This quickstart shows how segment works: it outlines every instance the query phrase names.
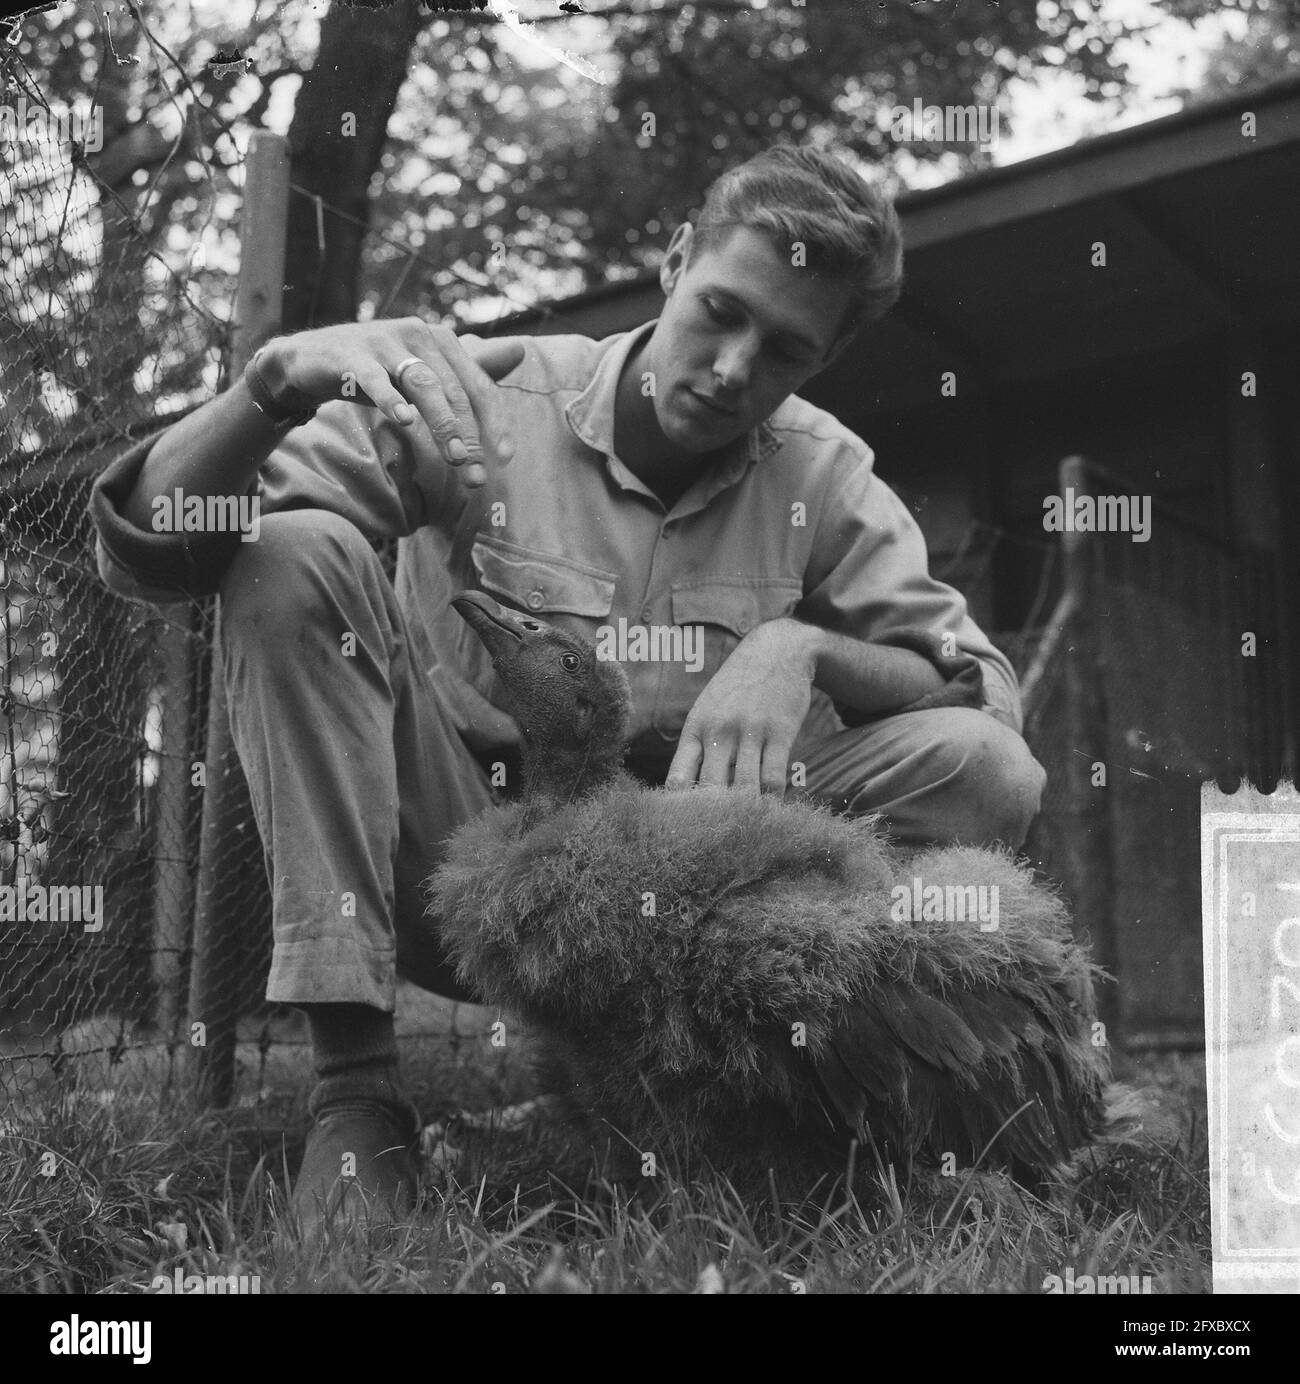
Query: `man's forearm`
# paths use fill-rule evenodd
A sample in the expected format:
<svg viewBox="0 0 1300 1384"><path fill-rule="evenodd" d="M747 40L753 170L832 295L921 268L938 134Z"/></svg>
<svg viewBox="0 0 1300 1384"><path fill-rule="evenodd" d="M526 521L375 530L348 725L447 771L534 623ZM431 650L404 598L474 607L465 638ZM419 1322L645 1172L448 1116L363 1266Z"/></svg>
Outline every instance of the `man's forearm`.
<svg viewBox="0 0 1300 1384"><path fill-rule="evenodd" d="M813 684L836 702L868 715L885 713L907 705L945 687L945 678L929 660L912 650L866 642L794 620L787 620L809 661Z"/></svg>
<svg viewBox="0 0 1300 1384"><path fill-rule="evenodd" d="M151 448L136 485L122 509L123 517L140 528L150 529L155 497L183 490L186 495L212 496L243 495L262 465L284 435L284 429L269 419L254 403L246 385L241 379L224 393L195 410L163 433Z"/></svg>
<svg viewBox="0 0 1300 1384"><path fill-rule="evenodd" d="M422 418L436 444L419 459L436 485L442 485L449 465L469 491L486 483L485 460L508 461L515 445L493 384L519 365L526 351L519 337L477 343L471 356L448 328L431 326L414 317L316 328L271 340L259 354L258 377L272 404L282 404L288 417L331 400L348 399L376 410L403 433ZM286 431L260 410L243 379L168 430L153 445L121 514L133 525L149 527L154 499L180 488L188 495L243 495Z"/></svg>

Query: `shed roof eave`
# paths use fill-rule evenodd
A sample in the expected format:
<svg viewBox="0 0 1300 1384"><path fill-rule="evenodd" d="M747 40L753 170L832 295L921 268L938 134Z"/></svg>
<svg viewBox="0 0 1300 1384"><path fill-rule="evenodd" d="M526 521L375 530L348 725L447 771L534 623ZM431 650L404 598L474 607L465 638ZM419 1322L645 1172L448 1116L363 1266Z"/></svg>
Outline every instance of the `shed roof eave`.
<svg viewBox="0 0 1300 1384"><path fill-rule="evenodd" d="M1020 162L982 170L937 187L902 193L896 200L908 252L951 239L1042 215L1265 149L1300 141L1300 76L1247 92L1188 107L1169 115L1083 140ZM658 288L658 270L615 284L600 284L584 292L500 318L475 330L496 335L558 314L579 316L587 307L645 296L649 302ZM1256 133L1253 139L1242 134L1241 118L1247 109L1256 115Z"/></svg>
<svg viewBox="0 0 1300 1384"><path fill-rule="evenodd" d="M896 200L908 250L1053 212L1276 147L1300 142L1300 80L1299 76L1077 142L1023 161L982 170L938 187L905 193ZM1255 134L1243 135L1242 117L1248 110L1255 116Z"/></svg>

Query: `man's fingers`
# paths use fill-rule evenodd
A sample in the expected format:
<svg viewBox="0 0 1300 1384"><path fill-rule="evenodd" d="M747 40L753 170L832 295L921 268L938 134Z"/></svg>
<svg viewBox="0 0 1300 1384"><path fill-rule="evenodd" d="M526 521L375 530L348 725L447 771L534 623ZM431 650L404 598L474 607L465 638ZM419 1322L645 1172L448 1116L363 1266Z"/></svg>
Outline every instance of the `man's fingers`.
<svg viewBox="0 0 1300 1384"><path fill-rule="evenodd" d="M787 778L789 766L789 757L793 747L793 740L770 741L764 746L760 782L761 791L783 797L787 788Z"/></svg>
<svg viewBox="0 0 1300 1384"><path fill-rule="evenodd" d="M373 405L377 407L394 422L402 426L409 426L419 416L417 410L395 386L388 372L375 362L368 362L356 370L355 377L358 388Z"/></svg>
<svg viewBox="0 0 1300 1384"><path fill-rule="evenodd" d="M730 784L735 745L731 740L710 739L705 747L702 767L699 773L699 783L708 785L725 787Z"/></svg>
<svg viewBox="0 0 1300 1384"><path fill-rule="evenodd" d="M429 427L445 459L456 468L468 462L482 463L483 453L477 422L467 396L456 373L444 359L435 355L432 360L421 360L402 368L397 384L400 391L414 404Z"/></svg>
<svg viewBox="0 0 1300 1384"><path fill-rule="evenodd" d="M735 788L754 793L759 793L761 785L761 771L764 757L762 741L747 735L741 741L737 751L732 782Z"/></svg>
<svg viewBox="0 0 1300 1384"><path fill-rule="evenodd" d="M671 789L688 787L697 781L702 785L732 787L753 793L768 792L783 795L786 788L786 775L793 742L791 738L766 742L756 735L746 735L738 739L728 733L701 739L698 735L684 730L664 784Z"/></svg>
<svg viewBox="0 0 1300 1384"><path fill-rule="evenodd" d="M449 349L446 358L454 369L470 401L483 433L500 461L508 462L514 454L514 440L505 418L499 395L495 389L495 381L505 376L524 359L525 348L522 342L505 340L475 343L472 350L458 339L454 350Z"/></svg>
<svg viewBox="0 0 1300 1384"><path fill-rule="evenodd" d="M696 781L703 753L701 742L690 733L683 731L677 750L671 763L665 782L665 787L671 790L685 789L693 785Z"/></svg>

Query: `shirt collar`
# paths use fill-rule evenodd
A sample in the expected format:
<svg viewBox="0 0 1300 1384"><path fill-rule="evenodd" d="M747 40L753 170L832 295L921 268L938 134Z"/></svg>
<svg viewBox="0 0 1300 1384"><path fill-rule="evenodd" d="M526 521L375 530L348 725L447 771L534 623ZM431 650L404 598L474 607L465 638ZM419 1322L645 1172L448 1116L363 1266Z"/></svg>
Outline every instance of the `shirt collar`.
<svg viewBox="0 0 1300 1384"><path fill-rule="evenodd" d="M612 337L588 384L565 408L565 415L573 432L584 443L605 457L608 463L617 459L614 447L615 403L618 383L626 362L646 341L656 326L657 317L631 331ZM713 493L738 480L750 466L770 455L780 447L781 439L766 419L722 451L711 469L714 479L709 488Z"/></svg>

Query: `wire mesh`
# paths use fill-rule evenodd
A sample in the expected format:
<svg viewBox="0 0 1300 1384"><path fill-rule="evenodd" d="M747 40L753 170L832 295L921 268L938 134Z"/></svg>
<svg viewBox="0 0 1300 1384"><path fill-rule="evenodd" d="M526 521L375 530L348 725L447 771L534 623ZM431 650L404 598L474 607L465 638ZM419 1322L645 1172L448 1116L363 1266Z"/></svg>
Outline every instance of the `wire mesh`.
<svg viewBox="0 0 1300 1384"><path fill-rule="evenodd" d="M12 1097L59 1075L83 1025L110 1011L118 1022L111 1049L168 1014L170 1041L182 1010L175 1000L188 962L184 924L192 903L185 882L194 843L195 796L165 792L168 781L188 780L202 751L198 716L211 618L208 609L158 611L110 596L96 574L86 505L93 478L114 453L218 384L226 327L208 304L222 301L218 272L176 255L150 190L109 183L89 154L108 136L127 136L124 88L102 98L95 83L70 104L7 49L2 102L8 114L0 143L0 309L0 423L4 438L0 557L4 613L0 644L0 994L0 1083Z"/></svg>

